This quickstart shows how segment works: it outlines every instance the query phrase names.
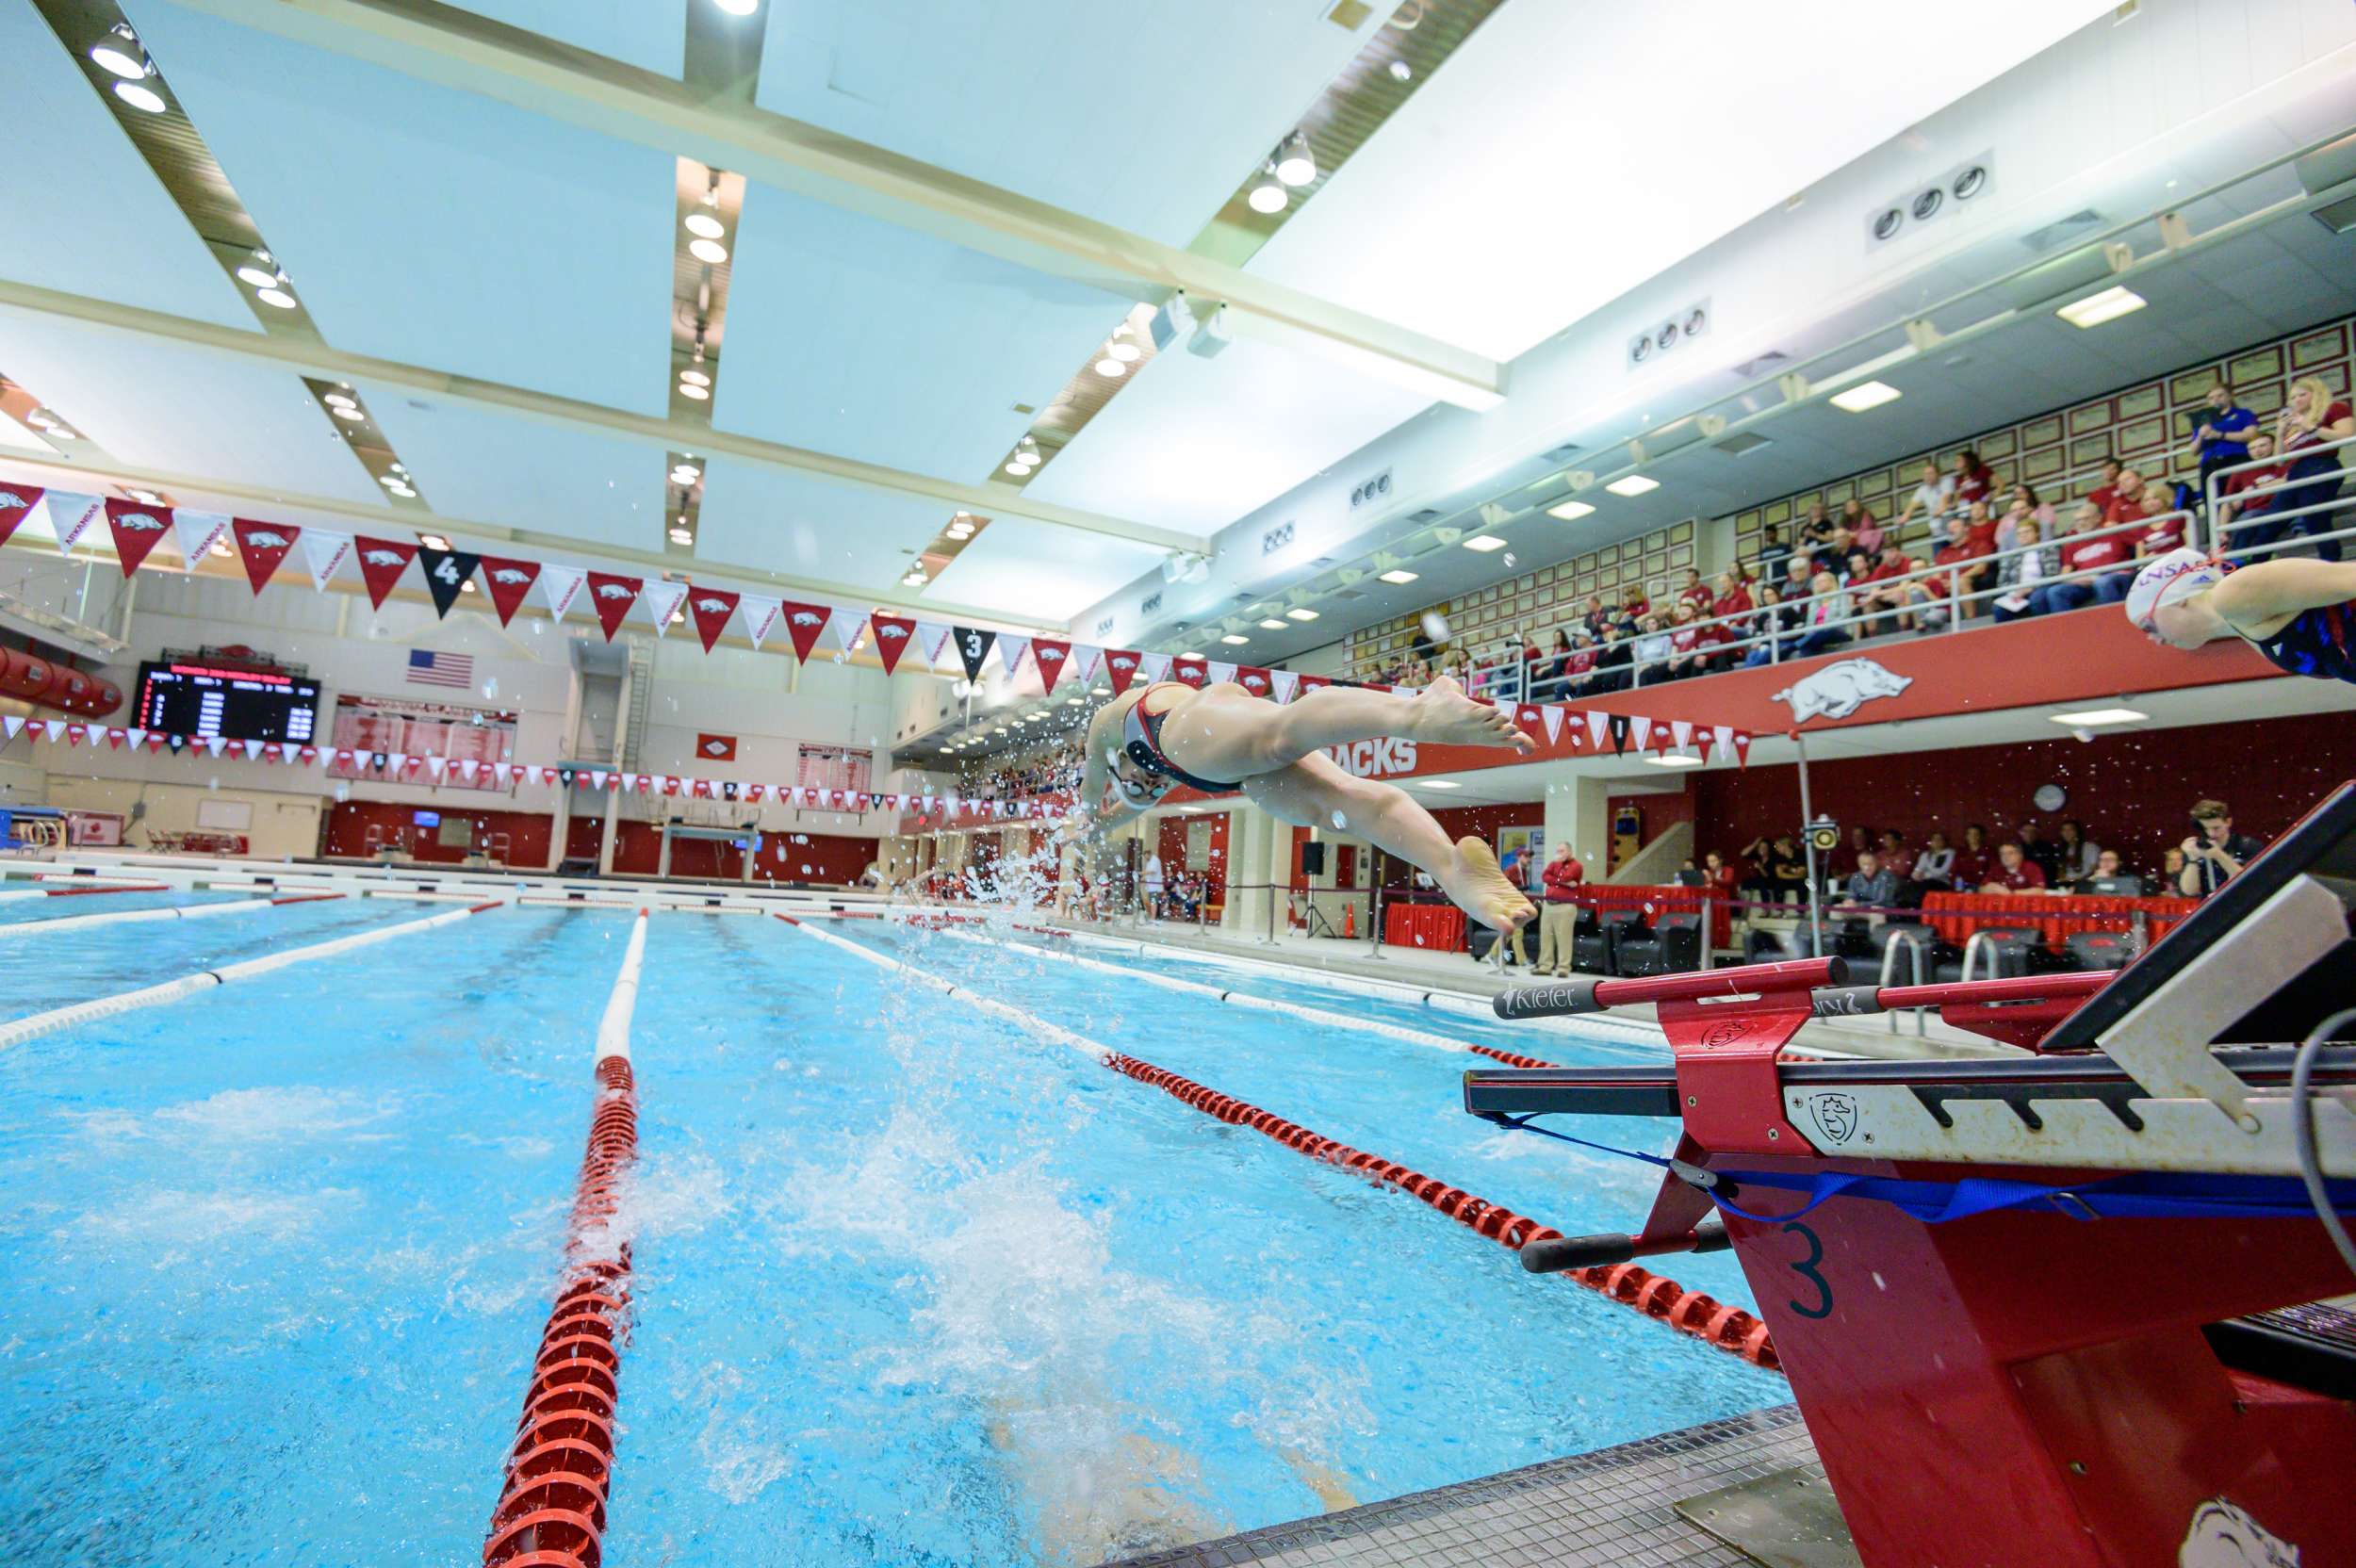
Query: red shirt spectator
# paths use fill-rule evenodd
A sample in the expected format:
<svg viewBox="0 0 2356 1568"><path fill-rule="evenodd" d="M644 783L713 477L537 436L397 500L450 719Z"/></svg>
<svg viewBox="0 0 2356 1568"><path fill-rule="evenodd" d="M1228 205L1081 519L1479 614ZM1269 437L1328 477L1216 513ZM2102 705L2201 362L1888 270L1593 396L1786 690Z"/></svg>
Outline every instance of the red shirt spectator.
<svg viewBox="0 0 2356 1568"><path fill-rule="evenodd" d="M2131 536L2123 532L2091 535L2073 535L2064 540L2061 546L2061 556L2065 573L2116 566L2131 557Z"/></svg>
<svg viewBox="0 0 2356 1568"><path fill-rule="evenodd" d="M2151 557L2156 557L2182 547L2185 542L2186 518L2180 514L2152 515L2151 530L2139 540L2140 553Z"/></svg>
<svg viewBox="0 0 2356 1568"><path fill-rule="evenodd" d="M1583 645L1576 648L1563 659L1563 672L1566 677L1574 679L1582 678L1592 673L1596 662L1597 651L1593 645Z"/></svg>
<svg viewBox="0 0 2356 1568"><path fill-rule="evenodd" d="M2047 885L2044 872L2036 862L2027 858L2020 844L2008 841L1999 846L1998 863L1986 874L1983 890L1991 889L2013 892L2043 890Z"/></svg>
<svg viewBox="0 0 2356 1568"><path fill-rule="evenodd" d="M2145 482L2138 471L2125 468L2119 475L2114 492L2103 508L2102 517L2105 523L2132 522L2144 515Z"/></svg>
<svg viewBox="0 0 2356 1568"><path fill-rule="evenodd" d="M1993 475L1973 450L1966 449L1955 454L1953 473L1955 482L1954 496L1955 503L1965 505L1986 499L1993 489Z"/></svg>
<svg viewBox="0 0 2356 1568"><path fill-rule="evenodd" d="M1569 903L1575 901L1575 891L1583 882L1583 867L1574 857L1567 857L1558 859L1551 859L1545 865L1542 874L1545 901L1548 903Z"/></svg>
<svg viewBox="0 0 2356 1568"><path fill-rule="evenodd" d="M2097 487L2089 492L2086 498L2096 507L2098 514L2106 514L2117 494L2118 482L2124 470L2123 466L2116 458L2103 460L2102 468L2102 481Z"/></svg>
<svg viewBox="0 0 2356 1568"><path fill-rule="evenodd" d="M1974 890L1986 882L1996 859L1985 841L1985 829L1975 825L1966 829L1966 842L1954 850L1951 870L1952 886L1959 890Z"/></svg>
<svg viewBox="0 0 2356 1568"><path fill-rule="evenodd" d="M1708 612L1715 617L1724 618L1750 613L1756 607L1753 598L1746 587L1739 585L1730 593L1723 594L1713 599Z"/></svg>

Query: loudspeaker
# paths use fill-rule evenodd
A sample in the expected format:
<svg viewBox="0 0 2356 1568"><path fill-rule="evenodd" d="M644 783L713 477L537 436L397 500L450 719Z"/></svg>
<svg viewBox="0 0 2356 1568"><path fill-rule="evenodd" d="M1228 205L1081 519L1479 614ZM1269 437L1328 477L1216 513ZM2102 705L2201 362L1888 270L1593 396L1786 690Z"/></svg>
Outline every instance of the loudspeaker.
<svg viewBox="0 0 2356 1568"><path fill-rule="evenodd" d="M1302 874L1307 876L1322 875L1325 872L1327 845L1321 841L1309 841L1301 847L1301 862Z"/></svg>

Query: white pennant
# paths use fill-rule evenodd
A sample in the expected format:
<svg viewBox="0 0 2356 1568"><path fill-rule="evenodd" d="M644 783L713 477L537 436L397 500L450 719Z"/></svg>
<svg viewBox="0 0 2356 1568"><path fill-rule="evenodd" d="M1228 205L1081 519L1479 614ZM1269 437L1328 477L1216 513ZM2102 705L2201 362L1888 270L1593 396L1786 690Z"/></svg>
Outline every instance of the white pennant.
<svg viewBox="0 0 2356 1568"><path fill-rule="evenodd" d="M213 546L224 537L229 530L231 519L226 515L178 509L173 514L173 526L184 563L184 570L192 572Z"/></svg>
<svg viewBox="0 0 2356 1568"><path fill-rule="evenodd" d="M462 779L469 783L475 782L481 765L476 759L464 759L459 761Z"/></svg>
<svg viewBox="0 0 2356 1568"><path fill-rule="evenodd" d="M1631 716L1629 721L1632 744L1638 752L1646 749L1654 722L1644 716Z"/></svg>
<svg viewBox="0 0 2356 1568"><path fill-rule="evenodd" d="M512 765L503 761L493 763L493 774L495 784L499 789L504 790L509 787L512 769Z"/></svg>
<svg viewBox="0 0 2356 1568"><path fill-rule="evenodd" d="M1272 693L1275 701L1280 705L1291 703L1298 694L1300 679L1298 673L1282 669L1270 671Z"/></svg>
<svg viewBox="0 0 2356 1568"><path fill-rule="evenodd" d="M688 583L648 580L641 590L641 599L651 615L659 637L665 635L689 590Z"/></svg>
<svg viewBox="0 0 2356 1568"><path fill-rule="evenodd" d="M1083 687L1095 682L1102 664L1103 649L1094 646L1075 645L1072 651L1074 671Z"/></svg>
<svg viewBox="0 0 2356 1568"><path fill-rule="evenodd" d="M0 739L0 744L4 744L14 740L26 726L26 721L19 716L11 715L0 715L0 731L5 731L5 739Z"/></svg>
<svg viewBox="0 0 2356 1568"><path fill-rule="evenodd" d="M52 490L44 498L60 553L69 553L103 514L103 504L100 498Z"/></svg>
<svg viewBox="0 0 2356 1568"><path fill-rule="evenodd" d="M444 779L448 764L447 760L440 756L432 756L427 759L428 771L432 778L438 783Z"/></svg>
<svg viewBox="0 0 2356 1568"><path fill-rule="evenodd" d="M594 769L589 772L594 791L601 792L605 791L608 776L608 770L600 769Z"/></svg>
<svg viewBox="0 0 2356 1568"><path fill-rule="evenodd" d="M1693 726L1691 721L1672 720L1670 726L1675 749L1681 751L1687 747L1692 738Z"/></svg>
<svg viewBox="0 0 2356 1568"><path fill-rule="evenodd" d="M544 562L538 582L554 620L562 621L577 597L585 579L585 572L582 568Z"/></svg>
<svg viewBox="0 0 2356 1568"><path fill-rule="evenodd" d="M1138 654L1138 664L1137 678L1150 684L1167 680L1171 666L1172 656L1168 653L1142 652Z"/></svg>
<svg viewBox="0 0 2356 1568"><path fill-rule="evenodd" d="M868 621L870 612L854 611L847 608L836 607L829 611L826 623L822 631L822 639L830 638L838 648L847 656Z"/></svg>
<svg viewBox="0 0 2356 1568"><path fill-rule="evenodd" d="M1594 748L1599 751L1605 746L1609 729L1610 715L1602 711L1590 710L1584 712Z"/></svg>
<svg viewBox="0 0 2356 1568"><path fill-rule="evenodd" d="M1225 683L1234 681L1237 667L1236 663L1213 661L1206 664L1208 683Z"/></svg>
<svg viewBox="0 0 2356 1568"><path fill-rule="evenodd" d="M352 546L352 536L306 527L299 536L298 541L303 552L305 564L314 581L316 591L324 592L343 561L348 558Z"/></svg>
<svg viewBox="0 0 2356 1568"><path fill-rule="evenodd" d="M405 774L408 758L406 754L393 753L387 755L387 763L386 772L389 776L398 777Z"/></svg>
<svg viewBox="0 0 2356 1568"><path fill-rule="evenodd" d="M996 648L1002 659L1006 672L1010 678L1016 675L1020 662L1032 645L1028 636L1019 636L1009 633L1001 633L996 642Z"/></svg>
<svg viewBox="0 0 2356 1568"><path fill-rule="evenodd" d="M920 619L915 622L915 632L919 646L923 649L928 663L940 667L944 646L951 633L948 624Z"/></svg>
<svg viewBox="0 0 2356 1568"><path fill-rule="evenodd" d="M126 728L126 744L133 749L137 749L144 745L147 734L144 728Z"/></svg>
<svg viewBox="0 0 2356 1568"><path fill-rule="evenodd" d="M1541 708L1542 721L1549 744L1559 742L1562 727L1564 710L1560 705L1548 704Z"/></svg>
<svg viewBox="0 0 2356 1568"><path fill-rule="evenodd" d="M1714 753L1720 761L1732 760L1734 757L1733 739L1734 731L1731 726L1721 725L1714 727Z"/></svg>
<svg viewBox="0 0 2356 1568"><path fill-rule="evenodd" d="M221 756L226 742L225 738L217 735L205 739L205 743L211 755L217 759Z"/></svg>
<svg viewBox="0 0 2356 1568"><path fill-rule="evenodd" d="M755 649L759 649L765 637L775 627L781 606L781 599L745 594L741 596L739 608Z"/></svg>

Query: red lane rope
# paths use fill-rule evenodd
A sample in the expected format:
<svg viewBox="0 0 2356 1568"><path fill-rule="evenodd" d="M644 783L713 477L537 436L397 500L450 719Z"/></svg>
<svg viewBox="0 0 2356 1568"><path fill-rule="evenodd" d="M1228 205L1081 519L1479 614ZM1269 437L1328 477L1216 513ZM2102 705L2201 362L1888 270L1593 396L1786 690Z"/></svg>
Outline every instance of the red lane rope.
<svg viewBox="0 0 2356 1568"><path fill-rule="evenodd" d="M1304 1155L1366 1174L1401 1190L1451 1219L1516 1252L1530 1242L1560 1238L1560 1232L1432 1177L1350 1147L1139 1059L1115 1053L1104 1065L1224 1122L1252 1129ZM1714 1347L1769 1369L1780 1368L1766 1325L1756 1316L1630 1263L1567 1271L1565 1277Z"/></svg>
<svg viewBox="0 0 2356 1568"><path fill-rule="evenodd" d="M609 1054L597 1064L598 1093L569 1228L565 1282L548 1318L483 1557L486 1568L598 1568L614 1444L614 1422L618 1399L619 1342L625 1327L630 1269L629 1248L597 1251L588 1241L617 1210L619 1178L637 1150L634 1078L628 1057Z"/></svg>
<svg viewBox="0 0 2356 1568"><path fill-rule="evenodd" d="M111 886L63 888L44 888L40 890L52 897L89 896L120 892L174 890L167 884L127 884Z"/></svg>
<svg viewBox="0 0 2356 1568"><path fill-rule="evenodd" d="M274 897L270 902L274 906L282 906L322 901L337 900L348 896L342 893L327 892Z"/></svg>
<svg viewBox="0 0 2356 1568"><path fill-rule="evenodd" d="M1557 1069L1561 1064L1503 1051L1475 1043L1467 1043L1466 1050L1517 1068L1530 1069Z"/></svg>

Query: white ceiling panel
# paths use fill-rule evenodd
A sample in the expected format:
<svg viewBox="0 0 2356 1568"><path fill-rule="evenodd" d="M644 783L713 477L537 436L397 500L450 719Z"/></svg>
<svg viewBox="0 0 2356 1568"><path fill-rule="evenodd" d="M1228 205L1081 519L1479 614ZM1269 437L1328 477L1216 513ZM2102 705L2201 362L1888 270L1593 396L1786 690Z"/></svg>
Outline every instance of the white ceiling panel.
<svg viewBox="0 0 2356 1568"><path fill-rule="evenodd" d="M32 430L4 412L0 412L0 450L10 450L50 457L58 455L57 450Z"/></svg>
<svg viewBox="0 0 2356 1568"><path fill-rule="evenodd" d="M1955 11L1940 6L1806 0L1741 8L1705 0L1662 0L1640 6L1505 5L1250 262L1248 270L1502 360L1513 357L2113 8L2111 0L1990 0L1972 12L1969 46L1958 47ZM1808 84L1796 91L1763 90L1775 83Z"/></svg>
<svg viewBox="0 0 2356 1568"><path fill-rule="evenodd" d="M1024 490L1033 498L1209 535L1341 459L1428 405L1428 398L1356 375L1312 355L1239 340L1214 360L1176 351L1156 356Z"/></svg>
<svg viewBox="0 0 2356 1568"><path fill-rule="evenodd" d="M1325 5L1243 0L795 0L772 5L757 103L764 107L1170 244L1187 244L1388 15L1380 6L1353 31L1324 20Z"/></svg>
<svg viewBox="0 0 2356 1568"><path fill-rule="evenodd" d="M702 561L791 574L882 591L896 586L914 554L939 533L952 509L940 503L838 485L783 470L717 457L707 464L695 556Z"/></svg>
<svg viewBox="0 0 2356 1568"><path fill-rule="evenodd" d="M41 286L103 298L246 330L259 330L251 311L96 95L88 79L30 3L0 4L0 98L7 106L8 130L0 168L0 275Z"/></svg>
<svg viewBox="0 0 2356 1568"><path fill-rule="evenodd" d="M458 8L521 29L675 78L683 73L686 0L450 0Z"/></svg>
<svg viewBox="0 0 2356 1568"><path fill-rule="evenodd" d="M1015 617L1068 620L1159 564L1166 552L1153 547L1072 531L1022 518L994 518L924 591L926 595Z"/></svg>
<svg viewBox="0 0 2356 1568"><path fill-rule="evenodd" d="M955 245L767 188L748 188L736 241L714 422L726 430L962 482L982 480L1032 422L1011 405L1045 406L1124 317L1129 300L1024 270Z"/></svg>
<svg viewBox="0 0 2356 1568"><path fill-rule="evenodd" d="M381 501L381 491L350 451L295 372L222 358L202 350L0 306L0 367L106 452L126 465L356 500Z"/></svg>
<svg viewBox="0 0 2356 1568"><path fill-rule="evenodd" d="M663 547L666 466L663 450L604 433L420 398L398 387L357 385L370 415L416 480L428 505L447 515L577 538L586 546L604 545L646 550Z"/></svg>
<svg viewBox="0 0 2356 1568"><path fill-rule="evenodd" d="M667 411L676 158L158 2L133 7L139 28L328 342L338 347L659 416Z"/></svg>

